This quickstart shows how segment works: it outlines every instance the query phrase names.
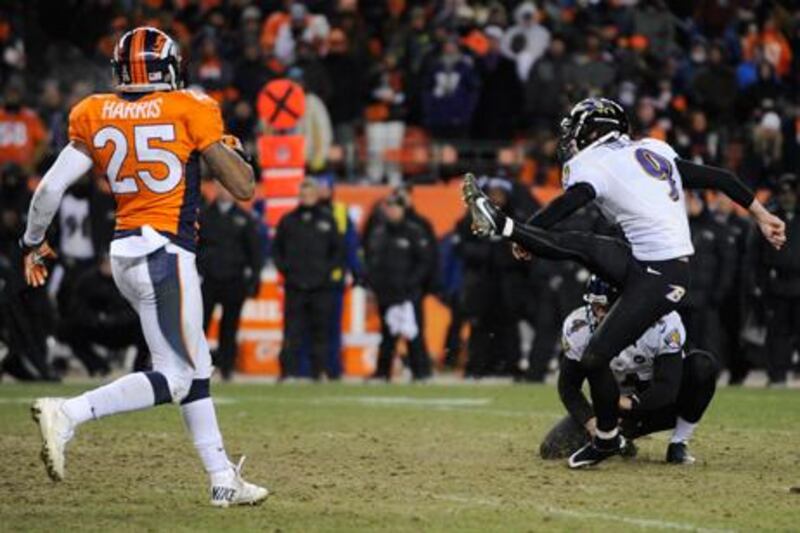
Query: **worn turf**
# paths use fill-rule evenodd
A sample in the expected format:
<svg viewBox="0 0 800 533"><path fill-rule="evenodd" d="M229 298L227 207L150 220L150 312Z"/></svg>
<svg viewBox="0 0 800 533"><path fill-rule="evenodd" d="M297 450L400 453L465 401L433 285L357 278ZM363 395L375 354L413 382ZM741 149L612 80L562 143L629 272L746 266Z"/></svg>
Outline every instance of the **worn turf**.
<svg viewBox="0 0 800 533"><path fill-rule="evenodd" d="M66 481L57 484L49 481L38 458L40 437L29 415L30 400L39 395L71 395L83 389L77 386L31 386L0 384L0 531L108 531L113 530L224 531L478 531L739 530L797 530L800 526L800 496L789 489L800 482L800 393L792 390L721 389L692 445L700 463L690 468L663 465L666 434L640 441L640 457L632 461L613 460L590 471L569 472L563 462L542 462L536 455L540 438L562 413L552 386L492 386L216 385L221 423L230 455L247 454L245 477L268 485L273 494L262 507L221 510L208 507L205 476L184 430L177 408L169 406L85 424L69 447Z"/></svg>

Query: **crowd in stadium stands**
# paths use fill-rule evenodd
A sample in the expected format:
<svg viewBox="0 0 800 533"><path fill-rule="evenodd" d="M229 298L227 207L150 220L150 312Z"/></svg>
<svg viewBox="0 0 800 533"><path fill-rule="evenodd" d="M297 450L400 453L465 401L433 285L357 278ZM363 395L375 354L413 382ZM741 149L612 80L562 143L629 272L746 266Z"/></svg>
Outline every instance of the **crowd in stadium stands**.
<svg viewBox="0 0 800 533"><path fill-rule="evenodd" d="M286 338L311 337L312 375L340 376L336 353L342 340L324 336L313 310L328 309L331 325L340 322L342 283L349 278L374 290L385 324L376 378L387 379L394 337L413 334L409 324L420 324L422 295L436 294L454 315L443 362L455 366L460 349L460 323L472 325L465 373L477 377L499 374L540 381L557 351L561 318L578 304L586 272L572 263L516 262L502 243L473 239L466 219L436 244L424 217L415 212L405 186L453 177L468 168L482 172L495 203L523 217L537 208L530 186L557 186L561 176L555 153L559 117L579 98L598 93L618 100L630 111L634 136L653 136L670 142L682 157L732 169L753 187L772 192L772 207L787 220L789 245L777 253L751 238L751 229L724 198L694 195L687 199L696 249L693 290L683 312L691 343L720 353L735 383L741 381L752 363L767 364L770 383L783 384L791 371L800 328L800 253L796 170L800 164L800 9L787 2L626 0L590 2L563 0L94 0L83 2L11 2L0 6L0 216L0 356L6 372L22 377L56 378L49 356L55 339L70 347L91 374L108 372L108 355L123 345L136 347L138 367L147 364L147 350L131 325L134 318L113 289L103 257L113 228L113 201L100 183L88 179L71 190L54 225L60 260L49 292L25 290L14 268L20 257L16 248L30 196L30 181L40 175L67 140L66 126L69 108L92 91L109 90L112 44L132 26L150 23L177 38L188 63L186 80L221 102L228 130L242 139L249 152L263 127L255 110L256 99L265 82L288 76L307 90L306 116L298 129L307 139L306 166L310 176L326 174L325 183L306 187L299 210L319 204L320 214L299 214L278 229L248 222L247 245L231 254L230 272L208 273L204 295L238 314L244 298L256 290L270 232L276 241L268 260L287 273L295 272L294 239L315 238L300 226L306 216L331 218L344 242L335 259L313 257L332 274L324 288L331 300L315 301L317 288L286 277L294 317ZM397 191L377 207L361 235L330 213L331 175L335 180L391 184ZM203 211L210 228L231 218L252 216L223 198ZM430 373L426 348L412 342L408 360L414 378L425 379ZM232 319L217 361L226 376L231 372L236 321ZM612 231L592 209L566 222L570 226ZM295 376L303 350L291 344L282 357L285 377ZM228 236L219 228L206 231L205 238L223 248ZM240 271L235 297L211 285L226 283Z"/></svg>

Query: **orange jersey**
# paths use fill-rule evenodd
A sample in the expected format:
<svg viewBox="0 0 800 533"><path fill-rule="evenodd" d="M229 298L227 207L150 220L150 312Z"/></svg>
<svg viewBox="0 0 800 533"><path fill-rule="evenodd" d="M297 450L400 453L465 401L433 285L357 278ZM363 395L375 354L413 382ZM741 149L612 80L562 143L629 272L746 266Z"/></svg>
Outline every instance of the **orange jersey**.
<svg viewBox="0 0 800 533"><path fill-rule="evenodd" d="M23 108L13 113L0 108L0 163L13 162L20 165L26 165L31 163L35 152L36 146L47 139L47 133L41 120L31 109Z"/></svg>
<svg viewBox="0 0 800 533"><path fill-rule="evenodd" d="M123 236L131 234L148 225L180 244L193 249L196 238L196 227L200 198L200 153L223 136L223 122L218 104L208 96L192 91L181 90L130 95L124 94L100 94L89 96L74 107L69 116L69 138L89 148L96 169L107 177L116 201L116 236Z"/></svg>

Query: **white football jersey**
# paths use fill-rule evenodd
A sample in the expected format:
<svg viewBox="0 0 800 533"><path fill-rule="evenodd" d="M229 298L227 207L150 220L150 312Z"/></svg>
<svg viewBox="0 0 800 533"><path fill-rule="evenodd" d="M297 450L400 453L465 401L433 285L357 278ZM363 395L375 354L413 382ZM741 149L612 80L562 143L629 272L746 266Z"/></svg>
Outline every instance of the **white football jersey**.
<svg viewBox="0 0 800 533"><path fill-rule="evenodd" d="M678 313L673 311L661 318L652 326L632 345L626 348L610 361L610 366L620 387L621 393L626 395L635 393L637 383L652 381L654 360L661 355L672 354L682 351L686 336L684 326ZM562 329L562 341L564 356L576 361L581 360L594 330L598 322L587 305L576 309L565 319Z"/></svg>
<svg viewBox="0 0 800 533"><path fill-rule="evenodd" d="M589 183L596 190L596 203L606 217L614 223L619 224L632 247L633 257L644 261L662 261L694 254L684 199L682 179L674 163L677 154L667 143L651 138L634 141L622 134L589 146L567 162L563 169L563 184L565 190L578 183Z"/></svg>

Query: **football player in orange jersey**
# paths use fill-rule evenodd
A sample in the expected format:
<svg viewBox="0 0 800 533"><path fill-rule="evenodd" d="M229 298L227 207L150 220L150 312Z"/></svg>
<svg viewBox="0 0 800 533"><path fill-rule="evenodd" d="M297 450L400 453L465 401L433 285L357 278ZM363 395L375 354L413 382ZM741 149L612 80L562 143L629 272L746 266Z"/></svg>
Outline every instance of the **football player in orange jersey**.
<svg viewBox="0 0 800 533"><path fill-rule="evenodd" d="M254 176L237 139L225 135L219 106L205 95L181 89L180 58L177 44L162 31L149 27L139 27L125 34L116 45L112 62L117 92L89 96L74 107L69 118L69 142L42 180L32 199L26 231L22 238L26 281L33 287L44 285L47 277L46 259L55 257L44 236L66 188L93 168L107 177L116 201L116 231L110 249L113 277L121 292L137 312L153 359L153 371L131 374L73 398L40 398L31 407L43 439L42 459L52 480L64 478L64 450L79 424L113 414L149 408L164 403L178 403L195 446L210 477L212 505L254 504L264 500L269 491L241 479L241 461L234 467L225 452L209 390L212 363L203 329L201 290L195 263L196 224L200 197L199 161L202 157L219 180L237 199L249 199L254 193Z"/></svg>

